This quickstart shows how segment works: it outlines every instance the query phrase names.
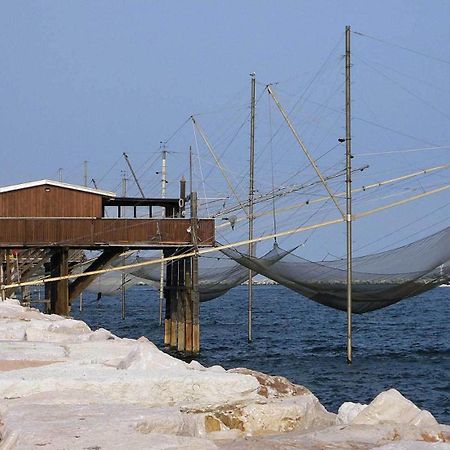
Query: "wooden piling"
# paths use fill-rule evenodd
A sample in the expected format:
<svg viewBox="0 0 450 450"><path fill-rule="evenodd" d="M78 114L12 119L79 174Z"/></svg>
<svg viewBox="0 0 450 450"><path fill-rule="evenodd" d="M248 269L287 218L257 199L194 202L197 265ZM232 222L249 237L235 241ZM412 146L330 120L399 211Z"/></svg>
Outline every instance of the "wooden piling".
<svg viewBox="0 0 450 450"><path fill-rule="evenodd" d="M185 327L186 331L185 338L185 351L189 354L193 352L193 316L192 293L192 258L187 258L185 261L185 287L184 298L185 320Z"/></svg>
<svg viewBox="0 0 450 450"><path fill-rule="evenodd" d="M172 289L171 291L172 281L172 269L173 263L169 262L166 266L166 275L164 281L165 310L164 329L164 346L170 346L171 326L171 314L170 316L171 309ZM172 253L166 250L164 252L164 257L169 257Z"/></svg>
<svg viewBox="0 0 450 450"><path fill-rule="evenodd" d="M186 348L185 347L186 325L185 320L185 300L186 296L185 279L185 263L186 259L179 260L179 274L177 290L177 299L178 303L177 310L177 350L180 352L185 352Z"/></svg>
<svg viewBox="0 0 450 450"><path fill-rule="evenodd" d="M192 329L192 338L193 342L192 347L192 351L195 355L200 352L200 322L199 318L200 314L200 307L198 285L198 256L194 255L192 258L192 312L192 320L193 324ZM198 219L198 212L197 193L192 191L191 196L191 233L194 249L198 249L198 239L197 235Z"/></svg>
<svg viewBox="0 0 450 450"><path fill-rule="evenodd" d="M50 297L50 304L51 312L59 315L68 316L70 312L69 301L69 284L67 279L51 282L49 291ZM60 277L68 275L68 248L58 248L53 251L50 260L51 277Z"/></svg>
<svg viewBox="0 0 450 450"><path fill-rule="evenodd" d="M170 347L177 348L177 347L178 315L177 313L179 301L178 289L179 267L179 261L173 261L172 268L172 282L170 288L171 292L170 313Z"/></svg>

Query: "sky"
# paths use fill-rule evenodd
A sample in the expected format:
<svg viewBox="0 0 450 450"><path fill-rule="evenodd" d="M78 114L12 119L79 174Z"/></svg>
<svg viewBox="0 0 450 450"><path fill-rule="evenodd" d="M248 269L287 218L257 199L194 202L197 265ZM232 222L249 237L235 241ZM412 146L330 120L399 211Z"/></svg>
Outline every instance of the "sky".
<svg viewBox="0 0 450 450"><path fill-rule="evenodd" d="M450 26L450 2L442 0L336 1L327 0L189 1L39 1L4 1L0 2L1 105L0 109L1 185L47 178L82 184L84 173L83 161L88 161L89 180L94 177L101 188L119 191L121 172L126 169L121 153L127 152L138 171L149 167L148 173L142 173L148 196L158 196L161 141L169 143L169 188L176 192L179 175L188 176L188 145L200 146L190 124L184 125L191 114L196 114L233 174L248 166L248 130L239 128L240 121L247 126L250 74L255 71L264 112L257 113L257 151L261 150L259 174L260 191L269 189L275 151L276 179L286 181L304 161L285 127L272 141L269 136L269 124L272 131L283 125L276 110L269 107L262 93L265 85L271 83L316 157L330 148L344 132L343 109L343 37L346 24L352 27L353 74L352 79L353 140L356 165L370 165L365 181L355 177L354 183L365 184L449 161L450 131ZM435 210L450 200L448 191L431 201L397 215L384 215L362 228L356 239L366 244L376 238L381 223L387 233L420 218L419 235L426 228L432 231L449 225L448 214L442 211L425 222L425 207ZM399 153L383 160L370 156L358 158L357 154L420 148L439 146L439 150ZM211 175L207 183L219 198L219 175ZM209 171L207 165L193 169L197 178ZM292 215L279 228L299 224ZM450 182L448 169L439 175L441 183ZM230 138L236 127L241 135L236 141ZM269 159L269 143L278 144ZM320 249L322 257L330 244ZM320 163L325 170L332 164ZM324 238L329 244L332 233Z"/></svg>

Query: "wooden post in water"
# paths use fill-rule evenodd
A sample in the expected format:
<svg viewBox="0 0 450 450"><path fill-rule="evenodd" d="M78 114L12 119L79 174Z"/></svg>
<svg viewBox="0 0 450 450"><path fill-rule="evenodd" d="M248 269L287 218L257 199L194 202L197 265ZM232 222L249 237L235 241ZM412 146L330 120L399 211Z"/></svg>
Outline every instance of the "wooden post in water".
<svg viewBox="0 0 450 450"><path fill-rule="evenodd" d="M166 266L166 274L164 287L165 307L164 332L164 345L169 347L171 340L171 315L172 289L172 276L173 262L168 262ZM172 252L168 250L163 250L163 257L168 257L172 255Z"/></svg>
<svg viewBox="0 0 450 450"><path fill-rule="evenodd" d="M178 288L179 272L179 259L172 262L171 286L170 287L171 292L170 311L170 347L177 348L178 316L177 312L178 308L179 300L178 296L179 292Z"/></svg>
<svg viewBox="0 0 450 450"><path fill-rule="evenodd" d="M185 313L185 327L186 331L185 338L185 353L193 353L193 300L192 277L192 257L190 257L185 259L185 286L184 297L185 307L184 305Z"/></svg>
<svg viewBox="0 0 450 450"><path fill-rule="evenodd" d="M352 364L352 204L351 181L351 161L352 157L351 150L351 82L350 73L351 69L350 48L350 43L351 29L348 25L345 30L345 37L346 45L345 58L346 64L345 68L346 102L345 100L346 108L346 229L347 251L347 363Z"/></svg>
<svg viewBox="0 0 450 450"><path fill-rule="evenodd" d="M200 307L198 285L198 256L194 255L192 258L192 323L193 321L192 330L192 353L197 354L200 352ZM197 232L198 222L198 209L197 192L191 192L191 233L194 249L197 250L198 246Z"/></svg>
<svg viewBox="0 0 450 450"><path fill-rule="evenodd" d="M185 352L186 346L185 347L186 335L186 294L187 294L185 282L186 264L186 258L185 258L178 261L179 272L178 273L177 298L177 348L179 352ZM186 181L183 176L180 180L179 206L177 215L180 219L184 216L186 192Z"/></svg>
<svg viewBox="0 0 450 450"><path fill-rule="evenodd" d="M51 282L49 291L50 297L50 304L51 312L63 316L68 316L70 311L69 302L69 284L67 279ZM51 277L60 277L68 275L68 248L58 248L53 251L50 261L51 271Z"/></svg>
<svg viewBox="0 0 450 450"><path fill-rule="evenodd" d="M185 301L186 297L185 280L185 263L186 259L180 259L179 262L179 274L177 290L177 303L178 301L177 310L177 350L180 352L185 352L185 340L186 332Z"/></svg>

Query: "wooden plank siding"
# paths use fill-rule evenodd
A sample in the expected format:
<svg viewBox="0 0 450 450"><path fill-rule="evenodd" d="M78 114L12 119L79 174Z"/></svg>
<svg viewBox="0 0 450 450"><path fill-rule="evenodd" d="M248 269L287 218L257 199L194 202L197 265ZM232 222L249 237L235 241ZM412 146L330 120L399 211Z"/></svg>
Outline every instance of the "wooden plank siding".
<svg viewBox="0 0 450 450"><path fill-rule="evenodd" d="M8 192L1 193L0 198L0 217L102 217L103 212L102 207L103 198L101 195L50 185L42 185L34 187L20 189Z"/></svg>
<svg viewBox="0 0 450 450"><path fill-rule="evenodd" d="M122 246L144 248L157 248L167 246L183 246L191 244L190 219L136 219L132 218L124 219L90 218L0 218L0 248L11 248L50 247L54 246L74 248L105 248L111 246ZM198 232L199 246L210 246L214 244L215 236L214 219L199 219L199 227Z"/></svg>

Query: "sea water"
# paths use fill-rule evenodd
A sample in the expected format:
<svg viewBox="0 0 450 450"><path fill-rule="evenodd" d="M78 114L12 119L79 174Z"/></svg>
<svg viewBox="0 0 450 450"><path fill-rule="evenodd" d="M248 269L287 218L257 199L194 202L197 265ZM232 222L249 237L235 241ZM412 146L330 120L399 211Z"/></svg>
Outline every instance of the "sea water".
<svg viewBox="0 0 450 450"><path fill-rule="evenodd" d="M249 343L247 337L247 287L237 287L218 299L201 304L201 353L197 359L204 365L220 365L226 368L245 367L271 374L284 376L310 389L330 411L336 412L338 407L345 401L368 403L381 391L394 387L421 408L430 410L439 422L450 424L450 288L439 288L411 299L405 300L382 310L362 315L353 315L353 364L346 363L346 314L315 303L281 286L254 286L253 329L253 342ZM82 313L77 302L73 302L72 315L87 322L93 329L103 327L122 337L136 338L145 336L163 349L163 328L159 326L159 293L145 285L128 289L126 296L126 317L122 320L120 297L103 297L97 302L95 294L84 293Z"/></svg>

